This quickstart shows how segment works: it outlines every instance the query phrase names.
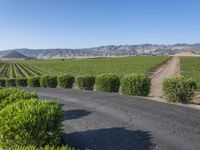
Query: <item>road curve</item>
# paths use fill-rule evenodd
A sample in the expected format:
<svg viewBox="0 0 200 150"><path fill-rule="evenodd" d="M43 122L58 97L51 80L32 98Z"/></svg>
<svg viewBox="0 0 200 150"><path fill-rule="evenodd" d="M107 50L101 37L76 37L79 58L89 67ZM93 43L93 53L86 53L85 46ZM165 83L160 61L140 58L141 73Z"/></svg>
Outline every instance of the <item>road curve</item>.
<svg viewBox="0 0 200 150"><path fill-rule="evenodd" d="M152 149L165 150L196 150L200 149L200 111L182 106L173 105L150 100L144 98L124 96L114 93L106 93L68 89L35 88L24 88L24 89L37 92L41 98L46 97L59 100L63 105L65 111L64 126L64 131L63 138L65 142L81 149L89 148L95 150L148 150Z"/></svg>

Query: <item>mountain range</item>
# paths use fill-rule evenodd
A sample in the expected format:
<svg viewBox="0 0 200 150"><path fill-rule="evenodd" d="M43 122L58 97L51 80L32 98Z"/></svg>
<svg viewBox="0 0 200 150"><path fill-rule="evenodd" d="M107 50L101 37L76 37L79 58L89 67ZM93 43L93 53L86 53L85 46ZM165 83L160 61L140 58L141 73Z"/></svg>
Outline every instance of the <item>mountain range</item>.
<svg viewBox="0 0 200 150"><path fill-rule="evenodd" d="M19 59L23 60L34 59L31 57L29 57L22 54L16 51L11 51L11 52L7 54L2 57L3 60L16 59L18 59L21 60Z"/></svg>
<svg viewBox="0 0 200 150"><path fill-rule="evenodd" d="M28 48L18 49L6 50L0 51L0 57L2 57L8 54L12 51L15 51L20 53L29 57L41 59L58 58L65 58L86 57L105 57L120 56L124 56L145 55L172 55L178 52L184 51L196 53L194 54L200 54L200 43L196 44L182 44L166 45L150 44L130 45L118 45L120 46L113 45L103 46L90 48L76 49L58 49L60 48L52 49L26 49Z"/></svg>

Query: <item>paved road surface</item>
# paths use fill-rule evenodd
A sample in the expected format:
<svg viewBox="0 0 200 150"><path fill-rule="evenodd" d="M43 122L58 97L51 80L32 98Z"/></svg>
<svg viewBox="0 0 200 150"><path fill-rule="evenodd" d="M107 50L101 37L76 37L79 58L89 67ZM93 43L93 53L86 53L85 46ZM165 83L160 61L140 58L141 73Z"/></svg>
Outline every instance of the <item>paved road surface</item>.
<svg viewBox="0 0 200 150"><path fill-rule="evenodd" d="M200 149L200 110L191 109L186 107L163 103L136 97L122 96L118 94L83 91L71 89L61 89L39 88L25 88L28 90L35 90L42 97L49 97L54 99L58 99L62 103L65 110L64 127L65 133L63 136L65 142L80 148L82 149L87 148L95 150L147 150L151 149L174 150L196 150Z"/></svg>
<svg viewBox="0 0 200 150"><path fill-rule="evenodd" d="M163 81L167 78L170 78L175 76L179 76L180 74L180 58L178 57L172 57L169 61L159 68L152 76L153 76L151 80L151 90L149 95L153 97L163 97L162 85Z"/></svg>

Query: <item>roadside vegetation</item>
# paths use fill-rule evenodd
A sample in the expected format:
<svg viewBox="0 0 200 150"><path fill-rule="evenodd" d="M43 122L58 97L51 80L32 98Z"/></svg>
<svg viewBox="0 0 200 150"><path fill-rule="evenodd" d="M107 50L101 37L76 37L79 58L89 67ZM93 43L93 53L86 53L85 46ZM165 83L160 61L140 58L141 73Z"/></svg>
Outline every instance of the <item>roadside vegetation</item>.
<svg viewBox="0 0 200 150"><path fill-rule="evenodd" d="M181 72L184 77L193 78L197 83L197 88L199 92L200 90L200 58L198 57L181 57L181 61L180 59L181 65Z"/></svg>
<svg viewBox="0 0 200 150"><path fill-rule="evenodd" d="M175 78L166 79L163 83L163 90L165 98L170 102L174 102L189 103L191 102L192 98L194 95L195 90L197 89L197 85L194 79L190 78L182 77L173 77Z"/></svg>
<svg viewBox="0 0 200 150"><path fill-rule="evenodd" d="M150 80L146 75L142 74L132 74L130 75L124 75L126 76L122 77L121 82L121 90L122 94L129 95L144 96L148 96L148 95L150 91Z"/></svg>
<svg viewBox="0 0 200 150"><path fill-rule="evenodd" d="M54 101L48 100L39 100L37 94L33 92L28 92L23 90L17 89L0 89L0 136L0 147L4 149L17 150L27 149L34 150L38 149L45 150L49 150L53 149L58 150L74 150L66 146L61 146L62 142L61 143L62 123L64 117L64 113L59 103Z"/></svg>
<svg viewBox="0 0 200 150"><path fill-rule="evenodd" d="M94 90L104 92L119 92L125 95L146 96L148 96L150 89L150 79L144 74L135 74L120 76L118 76L114 74L108 73L110 74L101 74L96 76L84 75L74 76L70 75L52 76L47 75L41 76L36 76L27 78L7 79L1 79L0 82L0 86L3 87L23 87L30 86L28 87L56 88L71 88L76 87L82 90Z"/></svg>

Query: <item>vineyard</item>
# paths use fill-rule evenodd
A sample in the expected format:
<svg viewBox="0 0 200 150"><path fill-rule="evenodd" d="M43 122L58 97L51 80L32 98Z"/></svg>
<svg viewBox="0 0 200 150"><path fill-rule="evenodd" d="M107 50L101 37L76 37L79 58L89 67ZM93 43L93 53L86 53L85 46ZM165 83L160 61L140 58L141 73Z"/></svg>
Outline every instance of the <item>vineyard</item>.
<svg viewBox="0 0 200 150"><path fill-rule="evenodd" d="M25 77L27 78L31 76L39 76L43 74L44 74L46 73L38 68L30 67L25 65L25 64L17 62L1 62L0 65L0 77L3 78L21 78Z"/></svg>
<svg viewBox="0 0 200 150"><path fill-rule="evenodd" d="M182 75L186 77L190 77L196 80L198 86L198 90L200 90L200 58L198 57L182 57L181 60L181 67Z"/></svg>
<svg viewBox="0 0 200 150"><path fill-rule="evenodd" d="M163 62L167 60L168 60L169 57L163 56L136 56L134 57L113 58L91 59L77 59L55 60L37 60L15 61L9 61L1 62L0 65L0 77L3 78L17 78L35 76L40 76L45 74L52 75L68 74L76 76L77 75L85 75L83 74L97 75L103 73L113 73L117 75L122 75L134 73L146 73L153 68Z"/></svg>

